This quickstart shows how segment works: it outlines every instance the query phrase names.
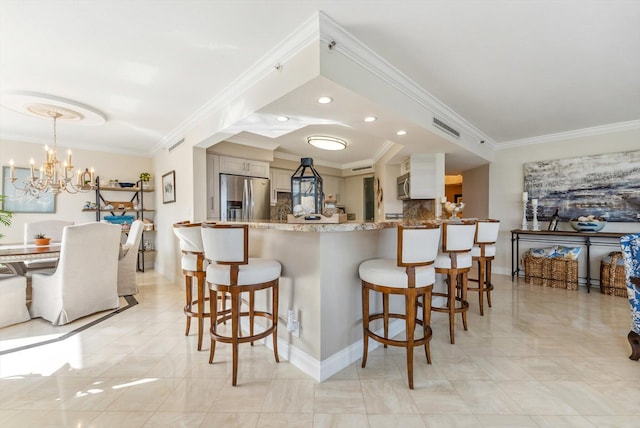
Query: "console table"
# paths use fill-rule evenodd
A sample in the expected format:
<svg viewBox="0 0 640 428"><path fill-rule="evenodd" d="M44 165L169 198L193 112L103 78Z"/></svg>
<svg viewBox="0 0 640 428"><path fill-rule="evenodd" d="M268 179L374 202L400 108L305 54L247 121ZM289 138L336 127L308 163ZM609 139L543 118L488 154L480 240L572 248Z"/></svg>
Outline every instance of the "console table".
<svg viewBox="0 0 640 428"><path fill-rule="evenodd" d="M537 231L529 230L515 229L511 231L511 263L512 281L519 273L520 241L549 243L549 241L555 242L577 244L584 246L586 249L586 279L587 291L590 292L591 282L591 260L590 249L592 245L617 247L619 250L619 237L629 234L622 232L594 232L556 231ZM574 238L569 240L566 238Z"/></svg>

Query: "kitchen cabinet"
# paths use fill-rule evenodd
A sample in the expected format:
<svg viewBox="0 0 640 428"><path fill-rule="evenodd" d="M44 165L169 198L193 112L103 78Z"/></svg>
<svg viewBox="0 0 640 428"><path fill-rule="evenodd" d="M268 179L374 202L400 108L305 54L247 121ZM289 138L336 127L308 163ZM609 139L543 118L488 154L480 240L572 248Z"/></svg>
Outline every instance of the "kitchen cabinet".
<svg viewBox="0 0 640 428"><path fill-rule="evenodd" d="M344 205L346 201L346 183L345 179L341 177L329 176L323 176L323 190L325 198L329 195L333 195L337 201L337 205Z"/></svg>
<svg viewBox="0 0 640 428"><path fill-rule="evenodd" d="M238 175L258 177L269 178L269 163L265 161L260 161L224 156L219 156L219 173L233 174Z"/></svg>
<svg viewBox="0 0 640 428"><path fill-rule="evenodd" d="M291 177L295 171L291 170L286 170L282 169L272 168L270 171L271 200L271 205L275 205L277 202L277 192L291 192Z"/></svg>
<svg viewBox="0 0 640 428"><path fill-rule="evenodd" d="M410 199L436 199L445 195L445 187L444 183L445 171L445 162L444 153L422 153L411 155L409 159L408 170L410 174ZM406 170L406 166L400 170Z"/></svg>

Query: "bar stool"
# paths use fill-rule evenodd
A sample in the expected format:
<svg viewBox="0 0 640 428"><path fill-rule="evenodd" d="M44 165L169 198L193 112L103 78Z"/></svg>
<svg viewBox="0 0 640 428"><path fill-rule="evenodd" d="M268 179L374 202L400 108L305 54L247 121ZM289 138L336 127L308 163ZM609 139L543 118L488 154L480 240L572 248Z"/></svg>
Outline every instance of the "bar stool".
<svg viewBox="0 0 640 428"><path fill-rule="evenodd" d="M281 265L277 260L248 257L248 224L211 224L205 223L201 227L205 256L209 263L206 273L206 279L210 292L210 308L212 323L210 331L211 343L209 363L213 364L216 342L228 343L232 344L232 385L237 386L238 345L272 336L275 361L279 362L277 345L278 305L278 290ZM255 291L271 289L271 312L255 310ZM229 293L231 297L231 309L218 312L215 303L218 293ZM254 317L262 317L271 321L269 326L259 333L254 333ZM218 333L218 325L229 319L231 320L231 336ZM241 336L240 318L249 316L249 336ZM248 311L241 311L242 293L248 293Z"/></svg>
<svg viewBox="0 0 640 428"><path fill-rule="evenodd" d="M472 261L477 262L478 270L478 279L469 278L468 281L478 282L478 287L468 287L467 291L477 291L479 294L479 305L480 315L483 316L484 294L486 291L487 303L491 308L491 292L493 288L491 281L491 266L496 254L496 243L499 232L500 221L493 219L487 219L485 220L478 220L476 224L476 231L474 241L474 245L471 251Z"/></svg>
<svg viewBox="0 0 640 428"><path fill-rule="evenodd" d="M439 225L398 225L397 234L397 259L373 259L362 262L359 267L359 274L362 284L363 336L363 352L362 367L365 368L367 359L369 337L383 344L406 348L407 370L409 388L413 390L413 348L424 344L427 363L431 363L429 344L432 336L430 325L430 306L432 289L435 281L435 272L433 263L437 256L440 233ZM405 340L388 339L388 326L389 318L405 319L406 335ZM383 294L383 313L370 314L369 295L371 290ZM389 313L389 295L404 295L405 305L405 313ZM384 338L370 330L370 321L383 319L384 327ZM419 296L423 296L423 316L421 321L418 317L417 302ZM415 339L415 324L423 325L423 335Z"/></svg>
<svg viewBox="0 0 640 428"><path fill-rule="evenodd" d="M205 302L209 301L209 298L205 298L205 280L207 263L204 257L204 252L201 231L201 223L191 223L187 221L172 224L174 232L179 239L181 252L182 252L181 263L182 271L185 277L186 303L184 307L184 313L186 316L186 329L185 336L189 335L191 322L191 318L195 317L198 321L198 351L202 350L202 342L204 326L204 318L210 318L210 313L205 311ZM193 288L192 281L194 277L196 280L197 298L193 300Z"/></svg>
<svg viewBox="0 0 640 428"><path fill-rule="evenodd" d="M442 251L435 260L435 273L445 274L448 288L447 293L433 292L433 296L447 297L447 307L431 306L431 311L449 313L450 344L455 344L454 331L456 313L461 313L464 330L467 331L467 319L466 314L469 305L467 299L467 285L468 273L472 265L471 248L473 247L475 232L475 221L465 220L459 222L443 222Z"/></svg>

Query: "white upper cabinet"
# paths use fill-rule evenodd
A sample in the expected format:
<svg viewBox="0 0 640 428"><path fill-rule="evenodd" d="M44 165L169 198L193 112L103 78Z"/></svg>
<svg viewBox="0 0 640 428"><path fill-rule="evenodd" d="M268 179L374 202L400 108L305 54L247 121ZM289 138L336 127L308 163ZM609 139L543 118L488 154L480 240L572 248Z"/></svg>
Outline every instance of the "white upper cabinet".
<svg viewBox="0 0 640 428"><path fill-rule="evenodd" d="M277 192L291 192L291 177L295 171L272 168L270 170L271 202L272 206L276 205L277 201Z"/></svg>
<svg viewBox="0 0 640 428"><path fill-rule="evenodd" d="M291 177L295 171L290 170L276 169L275 168L271 170L271 174L272 186L274 190L281 192L291 192Z"/></svg>
<svg viewBox="0 0 640 428"><path fill-rule="evenodd" d="M410 176L410 195L411 199L437 199L445 194L444 180L445 174L445 157L444 153L422 153L420 154L414 154L410 156L409 168Z"/></svg>
<svg viewBox="0 0 640 428"><path fill-rule="evenodd" d="M240 175L258 177L269 178L269 163L265 161L250 160L225 156L219 156L219 173Z"/></svg>

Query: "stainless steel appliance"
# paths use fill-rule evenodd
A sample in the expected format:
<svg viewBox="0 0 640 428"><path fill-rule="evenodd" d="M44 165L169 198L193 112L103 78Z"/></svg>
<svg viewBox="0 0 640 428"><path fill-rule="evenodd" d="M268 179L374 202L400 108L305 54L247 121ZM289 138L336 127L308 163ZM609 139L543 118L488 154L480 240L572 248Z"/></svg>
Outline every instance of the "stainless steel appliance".
<svg viewBox="0 0 640 428"><path fill-rule="evenodd" d="M253 177L224 174L220 174L220 196L221 200L220 207L221 221L237 221L266 220L270 218L270 188L269 179Z"/></svg>
<svg viewBox="0 0 640 428"><path fill-rule="evenodd" d="M406 200L410 199L410 177L409 172L397 178L397 199Z"/></svg>

